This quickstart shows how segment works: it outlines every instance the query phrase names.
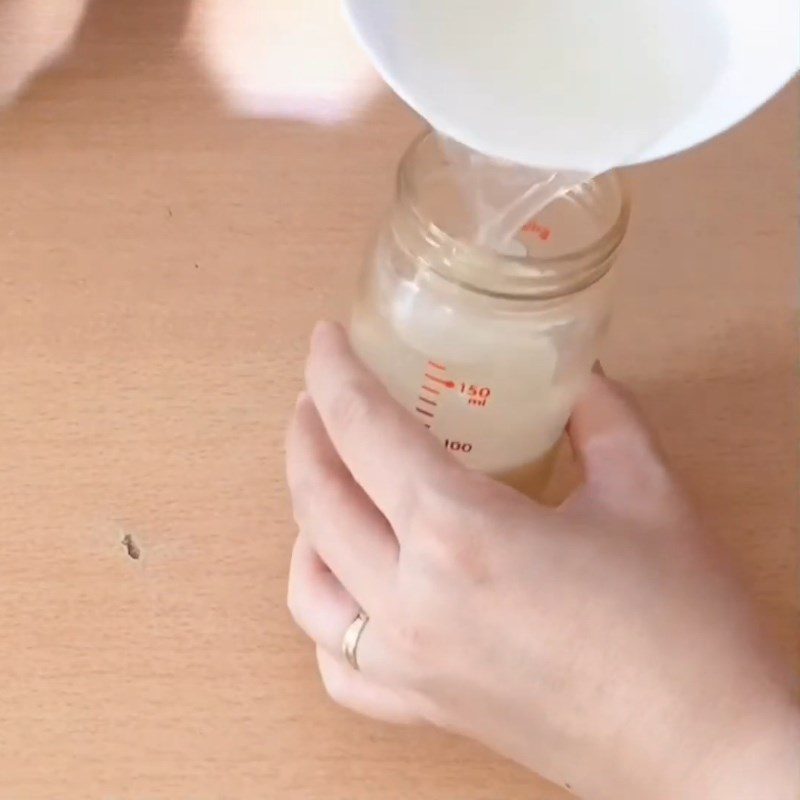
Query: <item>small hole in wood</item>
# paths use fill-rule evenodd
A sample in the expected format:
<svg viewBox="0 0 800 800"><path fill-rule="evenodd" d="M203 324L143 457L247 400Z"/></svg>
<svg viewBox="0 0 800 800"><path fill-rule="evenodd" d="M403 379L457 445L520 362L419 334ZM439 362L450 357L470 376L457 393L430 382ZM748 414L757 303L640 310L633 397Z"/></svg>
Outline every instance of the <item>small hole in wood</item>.
<svg viewBox="0 0 800 800"><path fill-rule="evenodd" d="M141 555L141 550L130 534L126 534L122 540L121 544L125 547L128 555L131 559L138 560Z"/></svg>

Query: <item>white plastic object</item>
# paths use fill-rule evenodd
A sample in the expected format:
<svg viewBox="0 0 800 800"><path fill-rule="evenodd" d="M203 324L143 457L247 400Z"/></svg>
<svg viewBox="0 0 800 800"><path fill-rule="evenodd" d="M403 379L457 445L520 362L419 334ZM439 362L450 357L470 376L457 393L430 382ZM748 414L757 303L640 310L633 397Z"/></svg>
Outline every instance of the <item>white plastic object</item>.
<svg viewBox="0 0 800 800"><path fill-rule="evenodd" d="M410 105L442 133L484 154L530 165L595 173L612 167L653 160L688 149L720 133L748 116L778 91L796 72L800 55L800 3L796 0L343 0L358 36L386 81Z"/></svg>

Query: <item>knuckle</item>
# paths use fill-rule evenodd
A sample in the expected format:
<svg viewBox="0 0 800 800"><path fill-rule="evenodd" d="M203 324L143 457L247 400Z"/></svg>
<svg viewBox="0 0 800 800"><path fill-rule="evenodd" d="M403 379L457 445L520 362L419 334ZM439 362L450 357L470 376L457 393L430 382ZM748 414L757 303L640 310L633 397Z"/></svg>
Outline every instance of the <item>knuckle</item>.
<svg viewBox="0 0 800 800"><path fill-rule="evenodd" d="M346 431L356 429L369 420L374 411L374 400L369 386L363 380L352 380L343 384L331 402L330 415L333 423L338 429Z"/></svg>
<svg viewBox="0 0 800 800"><path fill-rule="evenodd" d="M397 628L395 632L395 647L399 653L412 663L418 663L422 655L427 653L430 642L430 637L424 626L415 621L408 620Z"/></svg>
<svg viewBox="0 0 800 800"><path fill-rule="evenodd" d="M598 448L602 448L603 460L613 467L629 467L635 464L637 469L642 459L644 442L639 431L627 429L614 432L603 441L598 443Z"/></svg>
<svg viewBox="0 0 800 800"><path fill-rule="evenodd" d="M626 460L630 472L640 476L644 483L658 485L669 480L671 472L668 464L655 437L647 431L632 431L623 437L619 444L620 457Z"/></svg>
<svg viewBox="0 0 800 800"><path fill-rule="evenodd" d="M489 549L485 532L492 522L483 518L479 505L475 505L472 498L465 500L465 493L462 486L458 492L438 491L435 497L429 495L421 501L413 522L413 539L418 553L438 571L446 570L476 583L482 583L489 579Z"/></svg>
<svg viewBox="0 0 800 800"><path fill-rule="evenodd" d="M301 508L296 511L296 521L301 527L309 542L316 545L328 538L334 530L334 526L342 511L352 503L352 496L350 487L337 480L331 479L318 482L315 491L310 493Z"/></svg>
<svg viewBox="0 0 800 800"><path fill-rule="evenodd" d="M672 493L676 486L674 476L657 443L652 438L631 433L620 433L615 442L609 442L602 455L605 468L602 483L616 485L631 501L646 503Z"/></svg>
<svg viewBox="0 0 800 800"><path fill-rule="evenodd" d="M353 489L351 484L340 479L340 475L329 474L326 479L319 482L314 501L320 512L324 514L335 514L350 505L353 499Z"/></svg>
<svg viewBox="0 0 800 800"><path fill-rule="evenodd" d="M456 574L460 579L474 585L484 584L490 580L491 574L489 556L484 542L480 536L468 534L461 536L451 536L439 541L439 558L445 561L446 566L449 572Z"/></svg>
<svg viewBox="0 0 800 800"><path fill-rule="evenodd" d="M425 673L426 665L430 663L435 645L434 639L428 626L420 622L421 616L407 611L399 621L393 626L386 642L387 650L392 653L393 661L400 669L406 681L413 683Z"/></svg>
<svg viewBox="0 0 800 800"><path fill-rule="evenodd" d="M318 667L323 686L329 698L338 705L345 707L349 707L351 699L350 691L351 691L350 683L342 669L336 668L322 658L318 656Z"/></svg>
<svg viewBox="0 0 800 800"><path fill-rule="evenodd" d="M655 436L649 429L636 425L631 425L616 429L594 443L592 447L600 451L604 460L615 463L625 463L635 465L639 469L661 464L665 461L659 444Z"/></svg>
<svg viewBox="0 0 800 800"><path fill-rule="evenodd" d="M291 501L292 513L295 522L299 527L303 528L310 515L310 503L309 498L313 497L313 493L305 491L292 491L292 497Z"/></svg>
<svg viewBox="0 0 800 800"><path fill-rule="evenodd" d="M298 498L293 500L292 509L295 523L311 543L318 539L319 520L322 515L320 511L321 499L322 494L317 484L314 489L303 493Z"/></svg>
<svg viewBox="0 0 800 800"><path fill-rule="evenodd" d="M465 515L466 493L461 489L457 495L447 488L446 480L438 484L424 483L417 488L414 505L410 508L409 523L410 533L423 541L438 538L445 540L451 538L453 532L461 526Z"/></svg>
<svg viewBox="0 0 800 800"><path fill-rule="evenodd" d="M297 625L303 628L304 608L301 593L297 585L296 579L290 577L289 584L287 592L286 605L290 615Z"/></svg>
<svg viewBox="0 0 800 800"><path fill-rule="evenodd" d="M289 576L286 599L286 607L291 617L300 629L306 632L308 631L308 606L306 588L292 569Z"/></svg>
<svg viewBox="0 0 800 800"><path fill-rule="evenodd" d="M309 516L316 493L318 481L307 471L302 473L296 472L290 472L287 476L287 483L289 490L293 515L298 525Z"/></svg>
<svg viewBox="0 0 800 800"><path fill-rule="evenodd" d="M443 667L448 661L445 654L446 645L441 634L441 628L432 620L429 607L421 609L421 603L416 603L417 608L407 610L384 641L387 652L391 653L393 679L406 688L419 692L424 696L441 676Z"/></svg>
<svg viewBox="0 0 800 800"><path fill-rule="evenodd" d="M314 529L314 521L324 517L327 513L336 511L348 502L349 497L348 486L339 479L340 475L334 465L319 463L313 473L308 473L295 479L294 485L290 487L292 500L292 506L295 522L302 528L307 528L313 535Z"/></svg>

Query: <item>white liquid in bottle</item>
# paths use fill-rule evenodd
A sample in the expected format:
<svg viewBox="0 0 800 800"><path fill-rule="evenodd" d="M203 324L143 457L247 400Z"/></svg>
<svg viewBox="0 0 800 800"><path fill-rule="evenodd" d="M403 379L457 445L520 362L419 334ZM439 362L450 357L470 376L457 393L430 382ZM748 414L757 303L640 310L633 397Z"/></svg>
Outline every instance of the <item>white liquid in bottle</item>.
<svg viewBox="0 0 800 800"><path fill-rule="evenodd" d="M419 143L415 161L423 163L412 210L403 206L413 201L402 197L389 225L383 232L367 271L351 320L351 339L357 353L395 397L461 461L529 493L538 494L547 478L552 454L597 356L596 347L608 318L613 277L605 272L624 231L627 214L622 187L612 176L593 183L576 195L551 204L516 240L525 255L545 259L541 262L513 259L470 248L454 253L451 240L419 220L432 215L459 228L468 209L445 190L458 180L442 163L442 156L433 136ZM596 253L592 248L610 232L613 241ZM542 282L552 277L547 294L541 296ZM584 250L590 253L572 262L572 254ZM567 262L548 262L562 254ZM541 292L526 298L525 291Z"/></svg>
<svg viewBox="0 0 800 800"><path fill-rule="evenodd" d="M394 317L378 312L374 306L362 301L355 307L351 324L351 339L357 352L394 396L440 439L444 446L471 467L486 472L532 494L540 492L548 476L551 458L587 371L576 363L573 374L557 375L558 355L554 339L543 331L493 330L480 323L472 328L468 314L456 321L439 319L435 309L426 309L422 302L404 308L398 304ZM553 319L553 334L559 324Z"/></svg>

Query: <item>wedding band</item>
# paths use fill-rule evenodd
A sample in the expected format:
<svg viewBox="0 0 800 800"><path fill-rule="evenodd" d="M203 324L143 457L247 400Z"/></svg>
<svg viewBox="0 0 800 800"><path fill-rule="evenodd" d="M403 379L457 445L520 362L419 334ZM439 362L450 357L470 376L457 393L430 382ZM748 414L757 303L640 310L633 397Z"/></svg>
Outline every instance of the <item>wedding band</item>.
<svg viewBox="0 0 800 800"><path fill-rule="evenodd" d="M357 655L358 645L369 618L365 612L361 611L345 632L342 642L342 652L347 662L354 670L359 671L359 667Z"/></svg>

